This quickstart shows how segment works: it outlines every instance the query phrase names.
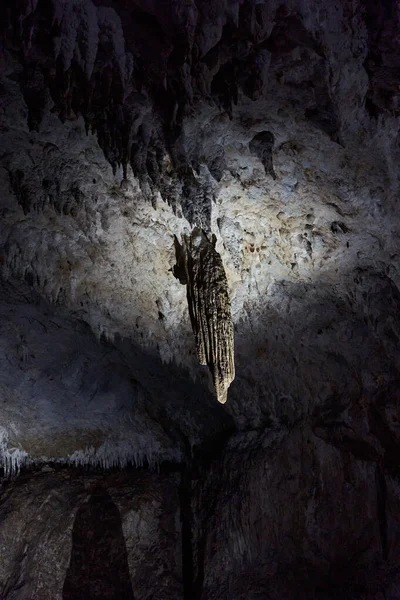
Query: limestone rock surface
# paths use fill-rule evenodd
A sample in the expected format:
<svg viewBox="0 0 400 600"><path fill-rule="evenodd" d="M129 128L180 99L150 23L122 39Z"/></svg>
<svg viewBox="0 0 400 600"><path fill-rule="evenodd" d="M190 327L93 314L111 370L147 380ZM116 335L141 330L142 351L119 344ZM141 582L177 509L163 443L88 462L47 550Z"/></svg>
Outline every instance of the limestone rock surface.
<svg viewBox="0 0 400 600"><path fill-rule="evenodd" d="M62 599L75 594L79 577L94 597L131 594L136 598L208 600L398 600L400 596L400 412L400 221L399 217L400 111L400 15L398 2L365 0L173 0L0 0L0 469L0 594L7 600ZM103 561L110 544L116 551L109 556L125 589L119 592L94 569L92 583L79 569ZM175 248L185 240L188 263L177 267ZM99 536L95 515L104 520L104 537ZM84 545L88 532L97 543Z"/></svg>
<svg viewBox="0 0 400 600"><path fill-rule="evenodd" d="M178 491L179 477L173 473L161 475L137 472L104 476L76 471L47 469L37 471L29 476L23 475L15 481L2 484L0 545L2 556L0 564L0 582L3 596L13 600L25 600L29 598L42 598L46 600L82 600L86 598L107 599L158 598L168 600L182 596L181 546Z"/></svg>

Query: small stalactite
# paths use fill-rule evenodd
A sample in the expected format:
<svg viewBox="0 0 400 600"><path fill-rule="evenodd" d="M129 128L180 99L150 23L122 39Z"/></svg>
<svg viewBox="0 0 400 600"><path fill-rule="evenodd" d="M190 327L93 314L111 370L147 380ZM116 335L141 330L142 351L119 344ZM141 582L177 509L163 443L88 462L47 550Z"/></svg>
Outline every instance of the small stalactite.
<svg viewBox="0 0 400 600"><path fill-rule="evenodd" d="M208 366L212 375L218 401L222 404L226 402L228 389L235 376L234 357L234 335L227 279L221 257L215 248L215 237L210 241L206 234L201 228L195 227L190 235L183 236L182 246L175 237L175 246L177 261L174 271L175 276L183 283L187 285L187 296L190 319L195 339L198 357L200 364Z"/></svg>

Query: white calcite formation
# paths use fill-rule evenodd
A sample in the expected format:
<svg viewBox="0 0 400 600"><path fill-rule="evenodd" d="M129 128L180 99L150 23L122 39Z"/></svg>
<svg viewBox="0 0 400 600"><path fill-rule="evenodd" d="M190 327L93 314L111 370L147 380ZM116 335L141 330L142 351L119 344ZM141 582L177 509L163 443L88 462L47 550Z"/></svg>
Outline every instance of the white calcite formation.
<svg viewBox="0 0 400 600"><path fill-rule="evenodd" d="M387 386L398 371L394 348L398 327L396 318L377 302L388 290L391 298L400 285L397 216L399 116L380 91L389 81L369 60L369 51L385 55L387 77L391 73L389 33L376 40L358 3L349 12L328 2L288 3L285 10L275 2L220 5L199 10L194 3L183 3L179 13L153 2L146 18L138 9L134 14L82 0L69 3L30 3L20 18L11 6L2 35L4 59L1 64L0 272L4 283L26 287L6 300L5 316L16 302L16 323L3 326L3 345L8 348L1 375L4 388L2 454L11 466L32 457L101 465L155 463L181 454L183 439L159 443L146 434L148 419L174 418L174 436L187 431L190 448L199 443L211 420L218 427L263 428L266 423L305 418L330 397L357 388L361 379L373 398L380 380ZM46 382L38 397L36 378L46 377L47 362L40 356L45 344L53 348L54 364L70 364L55 349L64 345L78 354L84 346L91 349L90 329L101 345L92 352L98 362L104 345L124 345L124 367L137 381L144 360L148 366L146 373L175 371L187 383L156 387L150 374L141 382L134 425L120 425L117 416L122 401L116 389L101 395L85 384L77 394L63 378L57 391ZM39 309L37 332L16 298L28 294L26 304L43 299L66 320L60 331L72 333L54 344L58 327L46 324L48 307ZM183 56L157 50L160 62L147 60L147 70L139 66L155 40L168 45L170 24L186 27ZM186 242L186 254L194 257L187 290L174 276L176 238ZM220 400L228 399L224 415L214 416L209 390L214 387ZM32 404L37 424L26 436L16 416L28 423ZM54 430L72 429L68 444L54 442ZM78 359L75 371L65 371L65 380L83 372ZM45 29L50 55L40 51ZM13 49L19 43L25 59L22 65ZM78 322L90 328L83 336L75 331ZM94 444L85 435L92 426L97 431ZM198 357L211 368L211 376L198 366ZM248 44L234 43L231 30ZM190 98L195 110L180 107ZM157 415L148 410L157 398ZM231 72L232 60L244 68ZM158 101L172 110L162 114ZM207 232L192 238L193 228ZM155 20L166 37L155 33ZM386 352L375 351L383 343Z"/></svg>
<svg viewBox="0 0 400 600"><path fill-rule="evenodd" d="M113 0L3 0L0 23L0 467L4 480L0 486L0 595L12 600L61 598L65 573L78 580L68 565L74 516L90 495L85 492L86 474L93 475L110 493L109 470L148 474L152 484L129 484L120 507L135 598L327 600L399 598L400 474L400 253L399 248L400 16L398 3L354 0L175 0ZM159 589L140 560L141 548L158 560L151 573L169 572ZM185 558L176 574L171 549L174 545ZM52 518L67 525L47 529ZM159 484L165 473L173 488Z"/></svg>

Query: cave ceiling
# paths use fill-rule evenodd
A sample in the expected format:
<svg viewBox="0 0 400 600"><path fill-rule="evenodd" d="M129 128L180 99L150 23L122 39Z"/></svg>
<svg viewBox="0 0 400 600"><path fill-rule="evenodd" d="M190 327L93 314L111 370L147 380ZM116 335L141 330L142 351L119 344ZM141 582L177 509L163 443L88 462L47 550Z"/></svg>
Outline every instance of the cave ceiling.
<svg viewBox="0 0 400 600"><path fill-rule="evenodd" d="M0 452L6 469L13 471L23 462L52 460L105 466L180 461L185 451L235 431L252 432L313 419L334 403L340 410L361 393L374 398L381 388L393 390L399 377L398 346L400 335L398 178L400 110L399 9L396 2L349 1L183 1L2 0L0 32L0 176L1 362Z"/></svg>

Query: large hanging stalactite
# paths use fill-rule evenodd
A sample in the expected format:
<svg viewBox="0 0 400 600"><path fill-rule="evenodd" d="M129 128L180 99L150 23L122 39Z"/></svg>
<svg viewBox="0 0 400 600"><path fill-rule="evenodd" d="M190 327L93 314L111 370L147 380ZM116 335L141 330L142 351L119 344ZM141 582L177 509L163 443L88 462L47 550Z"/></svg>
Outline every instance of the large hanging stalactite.
<svg viewBox="0 0 400 600"><path fill-rule="evenodd" d="M215 248L215 237L210 241L202 229L195 227L190 235L184 237L182 245L175 239L177 262L175 269L175 276L183 283L187 284L187 296L190 319L195 338L198 357L200 364L208 366L212 375L218 401L222 404L226 402L228 389L235 376L234 357L234 335L229 294L227 280L221 257Z"/></svg>

